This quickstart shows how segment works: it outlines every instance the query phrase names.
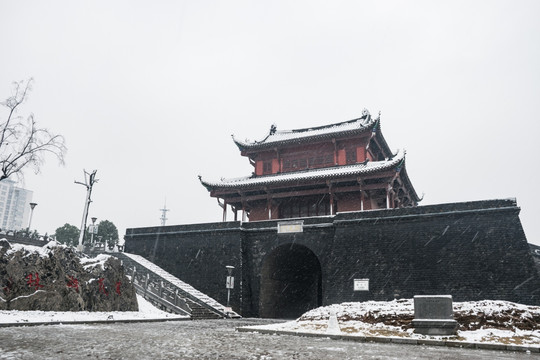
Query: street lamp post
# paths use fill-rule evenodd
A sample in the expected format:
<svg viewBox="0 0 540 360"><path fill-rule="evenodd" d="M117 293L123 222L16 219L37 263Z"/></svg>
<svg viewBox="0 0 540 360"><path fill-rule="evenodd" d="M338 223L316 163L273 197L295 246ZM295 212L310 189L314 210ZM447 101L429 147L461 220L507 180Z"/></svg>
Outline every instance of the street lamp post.
<svg viewBox="0 0 540 360"><path fill-rule="evenodd" d="M226 281L227 295L227 308L231 307L230 306L230 292L234 287L234 278L232 275L232 271L234 270L234 266L227 265L226 267L228 274Z"/></svg>
<svg viewBox="0 0 540 360"><path fill-rule="evenodd" d="M93 247L94 243L94 239L93 241L95 230L95 223L97 219L96 217L92 217L91 219L92 221L91 238L91 244Z"/></svg>
<svg viewBox="0 0 540 360"><path fill-rule="evenodd" d="M31 207L31 211L28 227L28 231L31 231L31 225L33 214L34 209L37 204L38 203L33 203L29 203L30 207Z"/></svg>
<svg viewBox="0 0 540 360"><path fill-rule="evenodd" d="M91 202L91 194L93 185L99 180L95 178L97 170L95 170L91 173L89 173L84 170L85 177L85 181L84 183L77 181L74 183L82 185L86 187L87 191L81 226L80 228L80 232L77 249L82 252L83 248L84 237L86 226L88 211L89 206Z"/></svg>

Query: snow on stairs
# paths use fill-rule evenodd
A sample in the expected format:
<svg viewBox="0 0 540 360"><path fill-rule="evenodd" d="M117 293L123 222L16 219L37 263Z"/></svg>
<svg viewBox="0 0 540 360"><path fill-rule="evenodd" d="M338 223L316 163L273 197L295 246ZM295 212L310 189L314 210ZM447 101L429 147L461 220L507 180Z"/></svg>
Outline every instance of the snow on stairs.
<svg viewBox="0 0 540 360"><path fill-rule="evenodd" d="M122 253L114 253L114 255L123 261L125 266L140 275L142 274L147 279L152 279L154 283L160 283L160 290L150 294L156 298L156 294L162 294L161 288L165 285L167 288L172 289L176 296L182 298L185 306L176 306L177 301L168 299L163 301L158 301L160 306L168 311L180 313L178 307L185 309L189 312L192 319L233 318L237 318L241 317L237 313L230 311L225 306L194 288L190 285L180 280L148 260L141 256L124 252ZM136 286L136 290L141 296L149 295L148 286L144 287ZM174 302L174 305L168 305Z"/></svg>

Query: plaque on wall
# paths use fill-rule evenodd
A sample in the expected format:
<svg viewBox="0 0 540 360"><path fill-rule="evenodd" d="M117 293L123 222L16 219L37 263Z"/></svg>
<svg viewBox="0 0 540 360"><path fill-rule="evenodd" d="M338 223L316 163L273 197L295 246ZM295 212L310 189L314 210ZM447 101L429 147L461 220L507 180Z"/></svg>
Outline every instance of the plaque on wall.
<svg viewBox="0 0 540 360"><path fill-rule="evenodd" d="M354 291L369 291L369 279L354 279L354 283L353 287Z"/></svg>
<svg viewBox="0 0 540 360"><path fill-rule="evenodd" d="M278 233L282 234L283 233L296 233L303 232L303 221L288 221L286 222L279 222L278 225Z"/></svg>

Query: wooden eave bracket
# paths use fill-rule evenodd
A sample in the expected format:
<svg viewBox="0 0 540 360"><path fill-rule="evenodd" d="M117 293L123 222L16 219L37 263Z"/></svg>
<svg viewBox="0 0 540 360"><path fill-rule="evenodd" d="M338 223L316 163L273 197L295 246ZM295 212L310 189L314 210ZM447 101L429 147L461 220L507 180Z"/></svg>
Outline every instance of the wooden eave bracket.
<svg viewBox="0 0 540 360"><path fill-rule="evenodd" d="M216 197L218 204L222 209L225 209L226 204L224 199L223 203L220 202L220 198Z"/></svg>

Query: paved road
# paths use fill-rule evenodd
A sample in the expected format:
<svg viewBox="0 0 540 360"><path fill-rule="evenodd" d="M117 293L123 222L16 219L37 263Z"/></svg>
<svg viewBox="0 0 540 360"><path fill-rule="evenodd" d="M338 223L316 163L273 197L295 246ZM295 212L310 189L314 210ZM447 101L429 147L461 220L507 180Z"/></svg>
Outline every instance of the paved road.
<svg viewBox="0 0 540 360"><path fill-rule="evenodd" d="M86 325L63 325L47 326L0 328L0 359L174 359L340 359L453 359L531 359L531 355L521 353L424 346L336 341L325 338L309 338L236 332L235 328L241 326L269 323L269 320L255 319L236 320L188 321L176 322Z"/></svg>

